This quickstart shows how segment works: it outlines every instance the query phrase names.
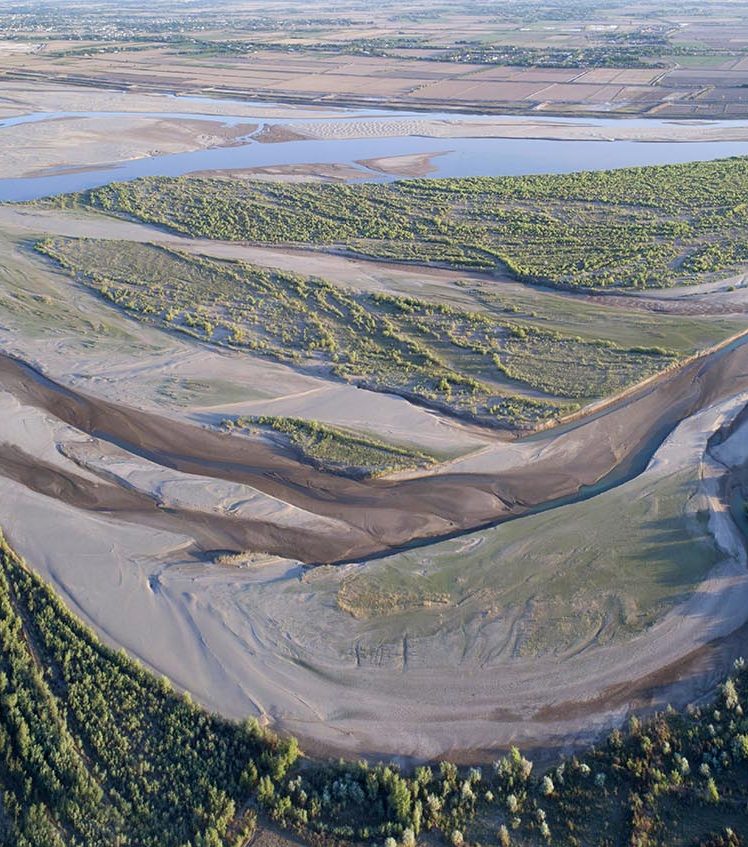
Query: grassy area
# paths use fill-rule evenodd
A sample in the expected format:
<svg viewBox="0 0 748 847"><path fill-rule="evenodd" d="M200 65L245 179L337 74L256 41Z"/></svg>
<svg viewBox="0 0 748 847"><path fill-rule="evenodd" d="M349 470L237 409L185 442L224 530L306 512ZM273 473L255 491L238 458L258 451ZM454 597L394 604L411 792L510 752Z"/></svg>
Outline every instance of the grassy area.
<svg viewBox="0 0 748 847"><path fill-rule="evenodd" d="M586 340L605 338L623 347L662 347L684 355L688 355L710 346L742 330L746 324L739 316L668 314L641 309L629 308L619 300L615 305L608 305L602 297L592 300L572 294L536 289L532 287L505 286L471 279L462 281L459 286L466 299L475 308L510 319L519 324L528 324L562 334L580 337Z"/></svg>
<svg viewBox="0 0 748 847"><path fill-rule="evenodd" d="M202 259L152 245L87 239L51 238L36 246L109 300L134 315L210 342L252 351L378 390L390 392L462 416L504 426L529 427L574 408L576 404L615 392L665 368L677 359L673 352L656 347L621 347L605 338L587 340L482 311L476 311L396 295L352 291L317 278L307 278L240 263Z"/></svg>
<svg viewBox="0 0 748 847"><path fill-rule="evenodd" d="M680 715L672 711L645 724L632 720L627 733L616 732L584 756L570 758L545 774L533 773L532 763L515 750L489 768L459 768L447 761L404 773L395 765L309 761L297 767L298 749L293 739L280 740L251 722L238 725L207 714L126 657L104 646L2 542L0 550L0 781L3 799L0 829L1 847L242 847L256 827L269 819L313 844L381 844L410 847L421 837L458 846L467 843L601 847L613 844L739 846L748 834L748 723L742 709L748 701L748 673L740 663L712 706Z"/></svg>
<svg viewBox="0 0 748 847"><path fill-rule="evenodd" d="M465 649L489 661L502 651L510 656L560 655L603 643L624 640L642 632L692 592L716 561L714 544L701 517L690 507L698 482L697 469L671 474L662 479L635 481L589 500L527 517L470 535L391 556L356 570L330 587L341 610L371 622L362 644L399 643L406 632L412 638L457 637Z"/></svg>
<svg viewBox="0 0 748 847"><path fill-rule="evenodd" d="M191 406L210 406L236 402L238 396L245 401L266 398L267 394L259 390L242 387L240 395L236 384L218 379L203 380L169 376L165 376L155 382L155 394L158 399L167 401L171 404L184 407Z"/></svg>
<svg viewBox="0 0 748 847"><path fill-rule="evenodd" d="M124 347L133 343L133 338L110 311L105 309L87 310L80 309L78 304L66 298L52 275L30 259L35 258L22 242L4 232L0 232L0 320L18 336L29 339L37 339L59 334L63 327L84 346L93 336L98 339L99 344Z"/></svg>
<svg viewBox="0 0 748 847"><path fill-rule="evenodd" d="M104 187L50 201L58 205L80 205L131 216L195 236L266 243L297 243L342 246L353 252L375 257L445 263L459 268L505 269L522 281L560 287L650 288L701 282L748 266L748 158L735 159L571 174L490 178L409 180L391 184L286 184L194 178L148 178Z"/></svg>
<svg viewBox="0 0 748 847"><path fill-rule="evenodd" d="M289 417L259 416L224 420L224 426L232 430L237 428L250 431L262 431L280 434L284 441L299 451L303 459L326 471L357 477L377 477L404 470L428 467L436 462L436 458L423 452L386 443L370 437L318 422Z"/></svg>

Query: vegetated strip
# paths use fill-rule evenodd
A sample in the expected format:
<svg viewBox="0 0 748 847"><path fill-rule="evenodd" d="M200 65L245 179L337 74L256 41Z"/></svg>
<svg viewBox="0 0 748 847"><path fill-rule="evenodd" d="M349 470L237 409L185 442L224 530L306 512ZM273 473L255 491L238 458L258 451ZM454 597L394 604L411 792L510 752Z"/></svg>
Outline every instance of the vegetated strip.
<svg viewBox="0 0 748 847"><path fill-rule="evenodd" d="M443 264L460 268L501 269L526 282L568 289L591 288L648 288L703 282L748 267L748 158L742 157L713 161L555 175L410 180L386 184L288 184L220 179L154 177L114 184L45 201L59 207L83 206L132 217L196 237L274 244L307 244L324 245L371 257Z"/></svg>
<svg viewBox="0 0 748 847"><path fill-rule="evenodd" d="M486 424L525 430L569 412L583 402L613 393L669 366L678 356L660 347L622 347L606 339L588 340L487 313L386 293L356 292L318 278L308 278L243 263L206 259L146 243L55 237L37 243L37 249L58 262L82 282L137 317L209 342L265 355L311 372L342 379L375 390L389 392L443 411Z"/></svg>
<svg viewBox="0 0 748 847"><path fill-rule="evenodd" d="M436 457L418 450L400 447L374 438L316 421L289 417L263 415L259 416L243 416L223 420L223 427L230 431L269 432L281 435L284 442L296 448L303 459L326 471L360 478L383 476L399 471L429 467L436 463Z"/></svg>

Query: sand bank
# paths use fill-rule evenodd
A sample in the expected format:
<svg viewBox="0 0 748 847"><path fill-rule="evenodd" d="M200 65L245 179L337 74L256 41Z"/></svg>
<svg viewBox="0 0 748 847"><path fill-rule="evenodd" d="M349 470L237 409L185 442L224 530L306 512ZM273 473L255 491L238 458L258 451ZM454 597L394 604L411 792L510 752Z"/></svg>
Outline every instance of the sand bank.
<svg viewBox="0 0 748 847"><path fill-rule="evenodd" d="M511 442L470 430L394 398L323 382L263 360L211 350L133 322L22 253L0 266L7 295L16 283L40 296L28 328L23 311L4 311L3 345L25 352L65 385L54 385L10 366L3 371L5 444L0 456L1 519L13 543L110 642L125 647L209 706L235 716L260 713L327 748L353 752L432 754L469 750L483 756L509 743L565 745L584 741L623 717L628 708L699 696L722 672L727 655L704 646L739 627L747 605L732 529L719 492L724 468L712 468L704 448L710 431L730 420L748 386L748 344L739 344L680 369L595 416L555 432ZM480 591L456 609L439 602L405 618L425 617L418 633L388 616L358 620L337 606L338 581L353 573L385 573L406 555L416 575L434 561L453 561L472 580L473 562L513 526L528 538L538 537L536 516L374 561L368 552L523 512L536 503L574 493L615 469L630 481L588 501L589 507L614 516L624 503L653 503L651 492L686 469L701 468L704 481L684 501L710 517L710 534L722 564L690 598L635 639L593 645L573 656L541 651L515 658L510 634L523 619L515 610L492 617ZM385 422L393 433L424 427L434 444L474 438L483 451L454 461L432 477L358 483L317 473L265 444L206 430L198 422L215 422L233 402L238 410L342 416L353 424ZM260 569L231 569L210 564L221 549L253 549L281 557ZM304 574L298 560L324 561L339 557L355 559L352 565ZM638 464L682 420L643 475ZM740 463L744 446L738 433L731 460ZM441 636L428 635L428 615L435 615ZM221 380L228 384L225 397L211 396ZM568 525L563 507L546 512ZM181 386L187 376L209 388ZM30 232L45 220L29 214ZM175 396L159 395L165 379Z"/></svg>
<svg viewBox="0 0 748 847"><path fill-rule="evenodd" d="M0 476L4 523L11 541L79 612L111 642L123 647L194 694L200 701L229 715L267 714L275 723L329 748L357 754L433 756L467 750L479 757L512 743L568 746L585 742L624 717L630 705L643 707L697 698L720 673L725 656L703 648L737 629L748 615L748 580L743 549L719 497L719 480L725 469L713 464L706 450L710 434L742 410L748 394L706 408L679 426L655 455L645 472L631 482L628 497L636 498L695 463L702 467L704 482L693 494L710 512L710 526L720 558L717 565L692 596L635 639L593 647L575 655L513 658L500 652L489 662L478 652L455 649L453 627L439 625L439 637L393 636L389 620L358 621L336 608L330 593L351 567L304 577L296 562L280 561L257 570L209 566L191 554L195 541L184 529L134 526L115 513L86 510ZM53 446L63 440L89 452L94 464L113 460L95 458L100 446L6 394L2 408L8 436L26 450L43 444L47 463L61 470L71 461ZM120 474L152 491L152 465L116 456ZM190 504L203 514L225 500L227 489L212 489ZM466 569L486 532L501 533L501 527L460 540ZM746 445L738 434L733 457L744 463ZM387 568L387 559L356 568ZM180 471L170 483L179 487L187 480ZM431 554L427 547L420 555L426 562Z"/></svg>
<svg viewBox="0 0 748 847"><path fill-rule="evenodd" d="M651 123L641 120L633 122L611 122L603 126L581 121L572 123L552 120L540 121L531 117L523 118L446 118L440 119L401 116L394 117L327 120L323 122L303 121L294 125L294 131L306 137L330 140L418 136L438 138L506 138L560 140L679 142L696 141L748 141L748 126L735 126L728 123L703 123L671 121L664 125Z"/></svg>
<svg viewBox="0 0 748 847"><path fill-rule="evenodd" d="M439 155L444 155L443 151L428 153L382 157L359 160L357 163L375 171L395 176L410 177L424 177L436 170L432 160Z"/></svg>
<svg viewBox="0 0 748 847"><path fill-rule="evenodd" d="M277 165L215 171L203 171L195 172L190 176L201 177L227 177L243 179L264 180L278 182L345 182L360 179L367 176L366 172L356 167L345 164L304 163L300 164Z"/></svg>
<svg viewBox="0 0 748 847"><path fill-rule="evenodd" d="M225 124L220 121L150 117L97 117L57 118L45 121L6 127L1 130L4 146L3 158L0 162L0 178L33 177L52 173L94 169L105 165L134 159L229 145L256 129L256 124Z"/></svg>

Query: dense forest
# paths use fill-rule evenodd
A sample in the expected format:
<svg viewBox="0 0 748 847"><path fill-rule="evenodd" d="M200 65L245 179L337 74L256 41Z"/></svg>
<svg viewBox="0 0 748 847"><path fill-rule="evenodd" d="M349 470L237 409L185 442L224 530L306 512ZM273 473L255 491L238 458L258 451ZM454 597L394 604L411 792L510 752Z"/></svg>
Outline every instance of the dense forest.
<svg viewBox="0 0 748 847"><path fill-rule="evenodd" d="M648 288L700 282L745 267L748 261L748 157L723 160L570 174L481 178L409 180L388 184L289 184L201 178L146 178L56 198L54 205L81 205L137 218L195 236L218 239L326 245L368 256L508 272L521 281L563 288Z"/></svg>

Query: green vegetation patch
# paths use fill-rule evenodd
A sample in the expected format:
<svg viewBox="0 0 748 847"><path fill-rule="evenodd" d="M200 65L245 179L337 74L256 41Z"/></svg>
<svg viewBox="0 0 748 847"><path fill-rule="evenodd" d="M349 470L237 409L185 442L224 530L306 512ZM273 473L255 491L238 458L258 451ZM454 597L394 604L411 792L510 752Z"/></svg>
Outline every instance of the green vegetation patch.
<svg viewBox="0 0 748 847"><path fill-rule="evenodd" d="M542 48L492 44L488 46L478 46L473 44L449 51L443 56L439 56L439 60L473 64L505 65L527 67L572 68L655 68L668 67L668 64L654 57L658 52L669 47L666 41L658 41L647 45L632 45L624 44L607 46Z"/></svg>
<svg viewBox="0 0 748 847"><path fill-rule="evenodd" d="M565 288L592 287L650 288L700 282L744 268L748 262L748 158L570 174L481 178L411 180L388 184L286 184L203 178L145 178L50 200L58 206L79 205L130 216L195 236L218 239L332 245L373 257L444 263L458 267L507 270L522 281Z"/></svg>
<svg viewBox="0 0 748 847"><path fill-rule="evenodd" d="M669 314L637 308L638 303L632 297L628 302L617 296L614 302L602 296L581 296L577 293L557 292L525 286L497 285L493 282L472 278L458 281L461 300L482 311L486 311L519 324L539 327L565 335L578 336L586 340L605 338L622 347L660 347L685 355L699 351L739 332L745 327L745 321L738 315L707 315Z"/></svg>
<svg viewBox="0 0 748 847"><path fill-rule="evenodd" d="M354 570L333 588L339 608L359 619L371 620L370 631L361 644L398 643L406 632L413 638L441 637L448 633L457 633L467 652L477 651L485 662L505 656L563 655L598 645L632 638L662 618L664 614L690 595L717 560L714 544L701 517L690 505L698 483L696 472L689 470L607 491L588 500L518 519L474 534L429 545L426 551L409 550Z"/></svg>
<svg viewBox="0 0 748 847"><path fill-rule="evenodd" d="M427 467L436 463L436 458L422 452L386 443L370 437L318 422L290 417L266 416L256 416L223 421L228 429L263 430L281 434L286 442L298 450L303 458L324 470L357 477L376 477L404 470Z"/></svg>
<svg viewBox="0 0 748 847"><path fill-rule="evenodd" d="M85 239L51 238L37 244L37 249L63 265L81 281L136 316L210 342L267 355L314 372L321 372L376 390L387 391L456 415L504 426L528 428L575 408L578 401L593 399L624 388L667 367L678 358L671 351L655 348L624 348L605 340L587 340L480 312L394 295L352 291L326 281L234 262L210 260L147 244Z"/></svg>

